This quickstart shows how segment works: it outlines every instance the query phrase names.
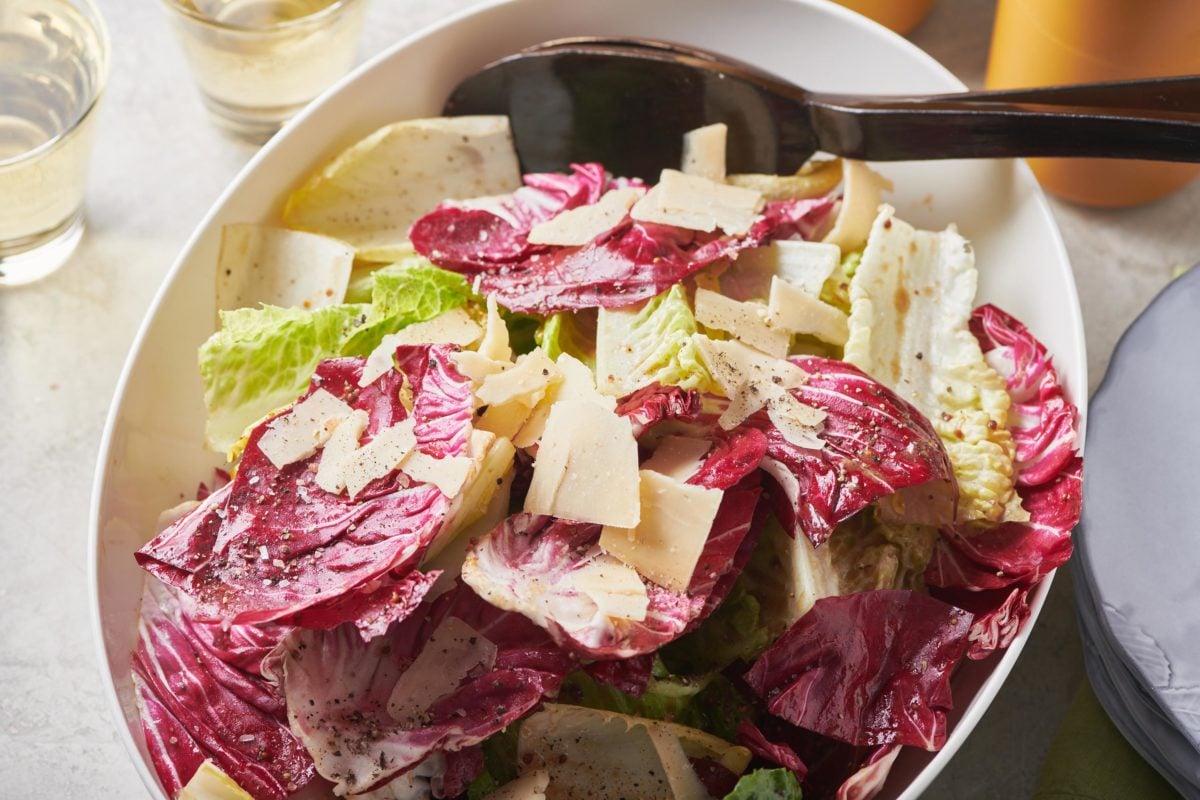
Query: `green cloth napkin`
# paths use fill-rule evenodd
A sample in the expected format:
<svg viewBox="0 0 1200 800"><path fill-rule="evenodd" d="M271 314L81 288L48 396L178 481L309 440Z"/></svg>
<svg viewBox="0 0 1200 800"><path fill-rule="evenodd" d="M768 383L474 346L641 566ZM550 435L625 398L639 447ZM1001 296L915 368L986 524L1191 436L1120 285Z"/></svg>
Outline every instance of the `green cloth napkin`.
<svg viewBox="0 0 1200 800"><path fill-rule="evenodd" d="M1173 800L1181 797L1126 741L1111 721L1096 697L1089 683L1084 680L1048 753L1033 800Z"/></svg>

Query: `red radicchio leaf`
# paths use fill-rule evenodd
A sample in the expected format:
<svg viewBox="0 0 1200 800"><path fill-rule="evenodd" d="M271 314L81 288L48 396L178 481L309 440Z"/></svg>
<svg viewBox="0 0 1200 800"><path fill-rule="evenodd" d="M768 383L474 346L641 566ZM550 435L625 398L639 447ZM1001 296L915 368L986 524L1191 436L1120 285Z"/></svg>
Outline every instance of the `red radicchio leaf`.
<svg viewBox="0 0 1200 800"><path fill-rule="evenodd" d="M586 665L583 669L595 680L609 685L634 698L643 696L651 677L655 655L652 652L624 659L601 661Z"/></svg>
<svg viewBox="0 0 1200 800"><path fill-rule="evenodd" d="M469 274L484 272L504 264L524 261L535 254L546 252L550 247L529 244L527 237L532 228L564 211L597 202L610 184L603 166L597 163L571 164L571 174L544 173L526 174L523 179L525 186L506 196L445 202L412 224L409 236L416 250L445 268Z"/></svg>
<svg viewBox="0 0 1200 800"><path fill-rule="evenodd" d="M724 797L734 789L740 777L713 759L701 757L689 757L689 761L698 778L711 797L718 798Z"/></svg>
<svg viewBox="0 0 1200 800"><path fill-rule="evenodd" d="M757 659L746 675L747 682L763 700L771 713L805 729L858 746L906 744L937 751L945 741L947 712L952 706L949 675L965 651L972 615L921 593L907 590L877 590L821 599Z"/></svg>
<svg viewBox="0 0 1200 800"><path fill-rule="evenodd" d="M1082 461L1075 453L1077 410L1067 399L1046 350L1021 323L990 304L974 311L970 326L988 360L1003 375L1014 405L1010 427L1017 445L1016 474L1017 491L1030 518L1027 522L1006 522L994 527L944 526L924 577L933 594L971 611L975 616L968 655L977 660L1009 645L1030 615L1028 590L1044 576L1068 560L1073 550L1070 533L1080 519L1082 496Z"/></svg>
<svg viewBox="0 0 1200 800"><path fill-rule="evenodd" d="M465 793L472 782L485 771L485 764L482 749L478 746L472 746L457 751L447 752L445 770L441 775L435 776L431 783L434 797L439 799L457 797Z"/></svg>
<svg viewBox="0 0 1200 800"><path fill-rule="evenodd" d="M598 544L602 526L521 513L513 516L472 545L463 575L489 603L518 611L546 629L561 648L584 657L603 660L628 658L653 652L697 625L717 605L708 601L719 589L727 593L749 553L739 560L741 544L753 531L760 492L750 475L746 486L726 490L687 592L676 592L645 580L649 604L645 620L616 622L597 611L594 601L572 583L570 577L602 554ZM721 580L732 574L727 585Z"/></svg>
<svg viewBox="0 0 1200 800"><path fill-rule="evenodd" d="M253 675L262 676L261 665L264 658L293 630L293 626L270 622L259 624L237 624L227 626L219 622L203 622L188 620L188 631L203 643L215 655L226 664Z"/></svg>
<svg viewBox="0 0 1200 800"><path fill-rule="evenodd" d="M788 769L793 772L799 781L804 781L808 768L792 747L787 743L770 741L755 723L749 719L743 719L738 725L736 731L736 742L747 748L756 756L768 762Z"/></svg>
<svg viewBox="0 0 1200 800"><path fill-rule="evenodd" d="M520 615L508 613L486 604L466 586L460 585L437 600L427 615L414 615L389 629L388 633L366 644L350 624L328 631L299 630L281 645L280 678L293 728L312 754L320 774L337 784L335 792L356 794L381 786L433 754L445 751L448 759L445 780L453 781L451 753L474 746L525 714L547 694L554 693L573 664L542 631ZM456 616L496 647L496 660L489 670L466 676L456 689L444 697L433 698L414 726L413 720L397 721L387 712L392 691L444 618ZM475 757L466 755L464 767L470 767Z"/></svg>
<svg viewBox="0 0 1200 800"><path fill-rule="evenodd" d="M525 175L525 186L507 197L445 203L415 222L409 233L415 249L441 267L479 276L478 291L493 296L509 310L547 314L557 311L595 307L615 308L631 305L654 296L714 261L735 256L742 249L759 246L775 239L809 236L826 221L834 205L834 198L770 202L747 234L738 237L626 220L582 247L535 246L527 242L531 228L565 210L596 202L609 185L600 164L572 165L572 175Z"/></svg>
<svg viewBox="0 0 1200 800"><path fill-rule="evenodd" d="M392 623L406 618L415 611L441 574L440 570L425 572L414 570L399 578L386 576L363 587L346 593L330 601L304 610L295 615L294 623L303 628L330 629L348 621L352 622L366 642L384 634Z"/></svg>
<svg viewBox="0 0 1200 800"><path fill-rule="evenodd" d="M811 375L806 383L792 392L800 401L827 412L820 435L825 445L820 451L799 447L787 441L762 410L751 416L745 424L762 430L767 436L767 453L762 466L774 480L773 493L777 518L792 535L805 535L817 546L826 541L837 525L873 502L899 490L938 481L948 490L956 491L951 464L939 438L921 412L848 363L816 357L790 359Z"/></svg>
<svg viewBox="0 0 1200 800"><path fill-rule="evenodd" d="M137 563L159 579L186 592L196 603L198 619L245 623L281 620L359 589L389 573L402 574L413 567L442 526L450 501L435 486L413 485L397 471L370 483L355 500L321 490L310 467L320 454L277 470L257 446L267 429L265 422L251 432L235 479L136 553ZM348 358L328 360L319 364L308 394L321 387L369 414L367 437L407 417L399 396L405 379L413 389L415 429L419 449L436 457L465 454L473 406L470 382L456 371L449 346L398 347L396 357L401 369L388 372L366 388L357 387L364 359ZM320 625L338 623L326 608Z"/></svg>
<svg viewBox="0 0 1200 800"><path fill-rule="evenodd" d="M309 755L287 726L283 704L268 682L224 663L197 633L170 590L150 583L143 598L138 644L133 659L133 670L141 705L143 730L160 780L172 795L192 777L202 760L211 757L224 772L258 799L281 800L312 780L314 769Z"/></svg>
<svg viewBox="0 0 1200 800"><path fill-rule="evenodd" d="M900 751L899 746L889 745L876 748L864 764L839 787L835 800L869 800L877 795L883 788L889 773Z"/></svg>
<svg viewBox="0 0 1200 800"><path fill-rule="evenodd" d="M639 438L659 423L670 420L689 422L698 419L701 409L701 398L698 392L673 386L665 386L656 382L636 390L620 400L615 410L618 415L630 418L635 438Z"/></svg>
<svg viewBox="0 0 1200 800"><path fill-rule="evenodd" d="M985 305L975 310L969 324L989 362L1005 379L1012 402L1008 424L1016 445L1015 473L1018 485L1034 486L1047 482L1063 471L1075 452L1077 409L1066 397L1047 350L1024 325L993 305Z"/></svg>

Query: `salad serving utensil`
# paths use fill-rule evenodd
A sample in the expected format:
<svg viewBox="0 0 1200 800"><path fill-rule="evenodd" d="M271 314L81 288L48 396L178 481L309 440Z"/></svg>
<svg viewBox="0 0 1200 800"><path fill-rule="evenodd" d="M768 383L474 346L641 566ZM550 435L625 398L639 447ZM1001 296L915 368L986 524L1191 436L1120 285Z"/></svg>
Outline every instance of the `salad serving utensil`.
<svg viewBox="0 0 1200 800"><path fill-rule="evenodd" d="M872 96L814 92L742 62L701 49L655 40L630 38L574 37L544 42L492 62L457 85L445 102L445 114L508 114L517 148L525 171L558 171L573 161L600 161L619 174L653 179L661 168L679 164L684 132L716 121L730 126L727 158L730 172L793 173L817 151L870 161L1047 156L1079 156L1200 162L1200 75L1028 89L907 96Z"/></svg>

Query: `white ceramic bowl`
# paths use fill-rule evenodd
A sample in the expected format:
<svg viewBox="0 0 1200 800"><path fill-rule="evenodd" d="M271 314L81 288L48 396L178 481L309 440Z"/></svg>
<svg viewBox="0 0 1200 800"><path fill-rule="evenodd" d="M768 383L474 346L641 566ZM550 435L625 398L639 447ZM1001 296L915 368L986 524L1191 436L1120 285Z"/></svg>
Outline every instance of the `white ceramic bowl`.
<svg viewBox="0 0 1200 800"><path fill-rule="evenodd" d="M201 448L204 415L195 349L214 329L213 273L222 224L276 219L281 201L295 184L333 154L383 124L405 118L436 115L450 87L487 61L548 38L586 34L637 35L698 45L748 61L816 90L872 93L957 91L964 88L950 73L906 40L840 7L815 0L607 0L601 4L552 0L508 0L479 7L402 41L349 76L279 134L245 168L197 228L154 301L132 349L114 399L100 451L92 509L91 571L100 657L122 736L151 795L164 796L149 764L131 691L130 664L142 578L131 554L150 537L157 513L188 495L219 461ZM997 303L1027 323L1049 347L1072 396L1083 407L1087 382L1082 324L1069 262L1046 202L1023 163L960 161L884 165L881 170L895 180L897 191L891 199L901 216L923 227L955 223L975 244L981 274L979 300ZM1002 657L965 664L955 677L953 727L944 748L936 755L904 748L883 797L916 798L954 754L989 705L1019 655L1046 596L1049 577L1033 595L1033 619Z"/></svg>

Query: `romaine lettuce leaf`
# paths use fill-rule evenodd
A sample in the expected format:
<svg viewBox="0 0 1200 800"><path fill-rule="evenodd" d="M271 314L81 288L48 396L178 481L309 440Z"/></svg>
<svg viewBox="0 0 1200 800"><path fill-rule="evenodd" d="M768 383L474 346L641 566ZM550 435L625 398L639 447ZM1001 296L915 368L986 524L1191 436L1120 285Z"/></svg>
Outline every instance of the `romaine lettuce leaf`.
<svg viewBox="0 0 1200 800"><path fill-rule="evenodd" d="M352 333L341 346L340 353L344 355L366 356L378 345L384 336L415 323L431 320L452 309L461 307L474 297L469 285L461 275L438 268L420 256L413 256L375 271L373 280L370 306L363 324Z"/></svg>
<svg viewBox="0 0 1200 800"><path fill-rule="evenodd" d="M319 362L338 353L345 338L359 323L366 311L364 306L345 304L313 310L266 307L221 312L221 330L206 341L199 349L200 372L205 388L204 400L208 415L205 432L207 447L225 453L241 438L246 427L267 414L293 401L303 391Z"/></svg>
<svg viewBox="0 0 1200 800"><path fill-rule="evenodd" d="M600 308L596 336L596 367L598 388L607 394L624 395L655 382L703 392L715 390L715 386L692 339L697 330L696 322L682 285L675 285L665 292L647 301L641 308L615 309Z"/></svg>
<svg viewBox="0 0 1200 800"><path fill-rule="evenodd" d="M861 261L850 283L850 336L845 346L845 359L896 392L930 419L949 455L959 487L958 519L965 521L982 520L992 522L1025 518L1014 488L1014 440L1008 428L1010 401L1003 380L986 360L968 326L976 290L977 276L971 245L952 227L942 232L920 231L894 217L893 210L885 206L876 220Z"/></svg>
<svg viewBox="0 0 1200 800"><path fill-rule="evenodd" d="M726 795L724 800L802 800L803 796L799 782L791 770L780 768L775 769L758 769L741 777L731 793Z"/></svg>
<svg viewBox="0 0 1200 800"><path fill-rule="evenodd" d="M557 360L559 355L565 353L581 361L594 369L596 358L596 316L585 311L577 312L564 312L552 313L539 328L536 335L536 340L551 360Z"/></svg>
<svg viewBox="0 0 1200 800"><path fill-rule="evenodd" d="M716 610L694 630L663 648L659 656L678 674L695 675L719 671L738 661L751 661L769 645L772 636L763 622L759 602L747 589L746 578L738 578L730 593Z"/></svg>

